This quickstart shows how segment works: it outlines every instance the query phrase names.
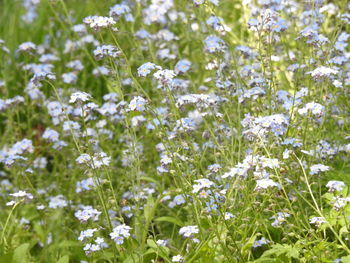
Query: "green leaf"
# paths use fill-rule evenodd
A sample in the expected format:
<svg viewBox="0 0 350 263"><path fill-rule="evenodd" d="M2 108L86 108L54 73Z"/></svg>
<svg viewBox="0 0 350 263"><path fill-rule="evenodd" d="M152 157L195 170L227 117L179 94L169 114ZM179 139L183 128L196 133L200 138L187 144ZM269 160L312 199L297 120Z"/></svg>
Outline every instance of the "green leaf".
<svg viewBox="0 0 350 263"><path fill-rule="evenodd" d="M154 198L150 195L147 200L147 204L144 207L144 214L146 221L146 222L150 222L152 219L154 215L154 207L155 205Z"/></svg>
<svg viewBox="0 0 350 263"><path fill-rule="evenodd" d="M142 261L141 257L137 254L133 253L135 254L132 254L127 258L122 262L124 263L135 263L142 262Z"/></svg>
<svg viewBox="0 0 350 263"><path fill-rule="evenodd" d="M289 245L276 244L272 246L272 248L264 252L262 258L274 256L274 255L278 257L284 255L289 258L299 258L299 249L290 245Z"/></svg>
<svg viewBox="0 0 350 263"><path fill-rule="evenodd" d="M169 248L160 246L158 246L154 240L150 239L148 239L147 242L147 244L150 248L144 254L144 256L148 254L154 253L160 256L165 260L169 262L171 262L169 258Z"/></svg>
<svg viewBox="0 0 350 263"><path fill-rule="evenodd" d="M254 242L255 242L257 235L256 233L255 235L249 238L249 239L244 245L241 250L243 255L244 253L245 255L245 252L251 249Z"/></svg>
<svg viewBox="0 0 350 263"><path fill-rule="evenodd" d="M344 234L348 234L349 232L347 228L347 226L345 226L341 227L341 229L339 231L339 236L342 236Z"/></svg>
<svg viewBox="0 0 350 263"><path fill-rule="evenodd" d="M340 262L345 263L350 263L350 256L347 256L345 257L340 258L343 260Z"/></svg>
<svg viewBox="0 0 350 263"><path fill-rule="evenodd" d="M70 256L66 255L62 257L58 260L58 262L56 263L69 263L69 257Z"/></svg>
<svg viewBox="0 0 350 263"><path fill-rule="evenodd" d="M12 259L12 263L25 263L29 262L28 256L29 250L29 243L25 243L21 245L14 250L13 258Z"/></svg>
<svg viewBox="0 0 350 263"><path fill-rule="evenodd" d="M163 217L159 217L154 220L157 222L167 222L172 223L179 226L183 226L184 225L179 219L172 217L165 216Z"/></svg>
<svg viewBox="0 0 350 263"><path fill-rule="evenodd" d="M158 247L158 246L155 241L151 239L147 239L147 245L152 248L157 249Z"/></svg>

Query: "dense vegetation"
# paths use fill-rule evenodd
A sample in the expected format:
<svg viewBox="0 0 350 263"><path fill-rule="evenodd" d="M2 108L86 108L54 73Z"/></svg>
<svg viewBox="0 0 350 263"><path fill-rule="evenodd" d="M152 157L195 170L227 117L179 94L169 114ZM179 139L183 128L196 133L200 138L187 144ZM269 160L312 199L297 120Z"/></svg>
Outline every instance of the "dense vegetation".
<svg viewBox="0 0 350 263"><path fill-rule="evenodd" d="M281 262L350 262L350 160L350 63L349 41L350 5L347 0L135 0L1 0L0 5L0 231L0 262L26 263L31 262L103 262L144 263Z"/></svg>

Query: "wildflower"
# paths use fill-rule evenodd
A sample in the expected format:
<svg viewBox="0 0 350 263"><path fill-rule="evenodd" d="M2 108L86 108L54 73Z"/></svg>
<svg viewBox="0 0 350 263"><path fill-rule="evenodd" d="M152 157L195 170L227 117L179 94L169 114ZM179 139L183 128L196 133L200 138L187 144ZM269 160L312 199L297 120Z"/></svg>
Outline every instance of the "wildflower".
<svg viewBox="0 0 350 263"><path fill-rule="evenodd" d="M85 92L76 92L72 94L70 98L69 103L84 102L85 102L90 100L92 96L89 94Z"/></svg>
<svg viewBox="0 0 350 263"><path fill-rule="evenodd" d="M14 155L21 155L28 152L29 153L33 153L34 151L34 149L32 141L28 139L24 139L22 140L17 142L13 145L12 146L9 150L9 154Z"/></svg>
<svg viewBox="0 0 350 263"><path fill-rule="evenodd" d="M156 243L158 246L165 247L167 245L167 241L166 240L162 240L160 239L156 241Z"/></svg>
<svg viewBox="0 0 350 263"><path fill-rule="evenodd" d="M197 125L194 119L192 118L186 117L188 118L181 118L181 119L176 121L176 125L175 129L181 131L186 132L193 131L195 130Z"/></svg>
<svg viewBox="0 0 350 263"><path fill-rule="evenodd" d="M263 237L259 240L255 240L252 246L253 248L257 248L267 244L271 242L272 241L270 241L264 237Z"/></svg>
<svg viewBox="0 0 350 263"><path fill-rule="evenodd" d="M136 37L140 39L148 39L152 37L152 36L147 30L143 29L139 30L135 33L135 35Z"/></svg>
<svg viewBox="0 0 350 263"><path fill-rule="evenodd" d="M184 262L183 259L184 258L180 255L177 255L172 257L172 262Z"/></svg>
<svg viewBox="0 0 350 263"><path fill-rule="evenodd" d="M32 78L30 80L34 85L38 86L41 81L44 80L48 79L49 80L55 80L56 78L55 74L51 72L39 71L41 72L36 72Z"/></svg>
<svg viewBox="0 0 350 263"><path fill-rule="evenodd" d="M10 206L14 205L18 202L27 200L31 200L33 199L33 195L31 193L27 193L26 191L19 190L21 191L19 191L15 193L9 194L10 196L14 197L15 200L13 200L9 202L6 203L6 206Z"/></svg>
<svg viewBox="0 0 350 263"><path fill-rule="evenodd" d="M116 24L116 23L112 17L94 16L90 16L83 19L84 24L85 24L89 25L91 29L97 30L103 28L107 28L112 26Z"/></svg>
<svg viewBox="0 0 350 263"><path fill-rule="evenodd" d="M83 206L81 210L76 211L74 215L75 215L76 219L77 218L82 222L86 222L90 219L93 221L97 221L101 213L95 209L94 209L90 206Z"/></svg>
<svg viewBox="0 0 350 263"><path fill-rule="evenodd" d="M37 169L42 169L46 168L46 167L48 163L47 159L44 157L38 157L34 160L33 165L33 167Z"/></svg>
<svg viewBox="0 0 350 263"><path fill-rule="evenodd" d="M137 96L133 98L130 102L129 106L129 110L134 111L141 111L141 112L145 110L145 105L147 104L147 100L146 100L143 98L139 96Z"/></svg>
<svg viewBox="0 0 350 263"><path fill-rule="evenodd" d="M298 112L299 114L304 115L308 114L310 111L314 116L319 117L323 116L325 112L325 107L322 105L318 103L312 102L308 103L304 106L305 107L299 109Z"/></svg>
<svg viewBox="0 0 350 263"><path fill-rule="evenodd" d="M311 75L313 79L318 80L324 77L328 78L329 77L332 75L334 75L338 74L338 70L332 68L321 66L312 71L305 73Z"/></svg>
<svg viewBox="0 0 350 263"><path fill-rule="evenodd" d="M328 166L326 166L322 164L315 164L317 165L312 165L310 168L310 175L314 175L319 173L320 172L328 171L331 168Z"/></svg>
<svg viewBox="0 0 350 263"><path fill-rule="evenodd" d="M58 196L49 197L49 206L47 207L55 209L60 208L66 207L68 204L68 203L63 195L56 195Z"/></svg>
<svg viewBox="0 0 350 263"><path fill-rule="evenodd" d="M98 230L95 228L91 229L88 229L80 232L80 234L78 238L79 241L83 241L87 238L89 238L93 237L94 233Z"/></svg>
<svg viewBox="0 0 350 263"><path fill-rule="evenodd" d="M78 78L76 74L72 72L68 73L66 73L62 74L62 78L64 83L68 84L72 84L76 83L76 82Z"/></svg>
<svg viewBox="0 0 350 263"><path fill-rule="evenodd" d="M150 62L146 62L145 64L141 65L138 69L138 75L144 77L148 75L153 70L157 68L159 69L160 67L155 64Z"/></svg>
<svg viewBox="0 0 350 263"><path fill-rule="evenodd" d="M76 130L80 130L81 127L79 123L74 121L65 121L63 124L63 130L66 131Z"/></svg>
<svg viewBox="0 0 350 263"><path fill-rule="evenodd" d="M204 3L204 0L193 0L194 4L196 5L200 5Z"/></svg>
<svg viewBox="0 0 350 263"><path fill-rule="evenodd" d="M191 192L195 193L198 193L198 191L204 188L209 188L215 184L211 181L207 179L203 178L204 179L199 179L194 181L198 184L194 184L193 187L193 191Z"/></svg>
<svg viewBox="0 0 350 263"><path fill-rule="evenodd" d="M96 186L96 184L93 178L88 178L81 181L78 181L76 184L76 193L79 193L83 191L86 191L94 189Z"/></svg>
<svg viewBox="0 0 350 263"><path fill-rule="evenodd" d="M26 52L28 53L32 53L32 52L37 50L37 47L34 43L30 42L25 42L21 44L20 44L18 48L18 51Z"/></svg>
<svg viewBox="0 0 350 263"><path fill-rule="evenodd" d="M79 34L80 35L85 35L87 33L86 26L83 24L76 24L78 25L73 25L71 29L72 29L72 31Z"/></svg>
<svg viewBox="0 0 350 263"><path fill-rule="evenodd" d="M333 206L333 208L337 211L338 211L342 208L347 205L348 202L350 202L350 197L342 198L344 197L334 197Z"/></svg>
<svg viewBox="0 0 350 263"><path fill-rule="evenodd" d="M104 58L107 57L115 58L118 57L121 52L114 46L112 45L101 45L103 46L98 46L93 52L94 56L99 60Z"/></svg>
<svg viewBox="0 0 350 263"><path fill-rule="evenodd" d="M209 212L214 212L218 210L218 205L215 199L211 196L210 197L209 202L205 202L206 206L206 211Z"/></svg>
<svg viewBox="0 0 350 263"><path fill-rule="evenodd" d="M208 53L222 52L226 47L226 45L224 41L218 37L211 35L212 36L208 36L204 41L205 51L210 52Z"/></svg>
<svg viewBox="0 0 350 263"><path fill-rule="evenodd" d="M273 227L277 227L282 225L286 220L289 216L290 218L290 214L289 214L285 212L277 212L277 215L276 215L272 217L271 218L271 219L275 219L273 223L271 224Z"/></svg>
<svg viewBox="0 0 350 263"><path fill-rule="evenodd" d="M124 243L124 239L130 237L130 231L132 228L124 224L123 224L114 228L113 230L114 231L109 234L111 238L112 239L113 239L116 244L120 245Z"/></svg>
<svg viewBox="0 0 350 263"><path fill-rule="evenodd" d="M310 219L310 224L315 224L318 228L321 224L325 223L326 223L326 222L325 218L321 217L314 217Z"/></svg>
<svg viewBox="0 0 350 263"><path fill-rule="evenodd" d="M104 66L100 66L96 68L95 68L92 73L94 74L92 75L98 76L103 75L101 76L106 76L110 74L112 72L109 69Z"/></svg>
<svg viewBox="0 0 350 263"><path fill-rule="evenodd" d="M279 184L270 179L260 179L262 180L257 180L256 182L257 184L255 189L257 190L266 189L270 187L276 187L280 189L282 187Z"/></svg>
<svg viewBox="0 0 350 263"><path fill-rule="evenodd" d="M220 172L218 171L222 169L221 165L217 164L213 164L208 166L208 170L213 173L215 173Z"/></svg>
<svg viewBox="0 0 350 263"><path fill-rule="evenodd" d="M105 243L103 238L99 237L98 236L95 240L95 244L91 243L87 243L84 247L83 249L87 255L93 252L99 251L104 248L108 248L108 244Z"/></svg>
<svg viewBox="0 0 350 263"><path fill-rule="evenodd" d="M90 165L93 169L99 168L103 166L109 166L111 159L111 157L107 156L107 154L103 152L99 152L101 153L95 153L93 157L92 162Z"/></svg>
<svg viewBox="0 0 350 263"><path fill-rule="evenodd" d="M183 236L184 237L189 238L193 238L195 234L198 234L199 233L199 229L197 225L196 227L195 225L193 226L189 226L181 227L179 231L179 234Z"/></svg>
<svg viewBox="0 0 350 263"><path fill-rule="evenodd" d="M172 70L164 69L159 69L158 71L153 74L153 75L160 83L164 85L165 84L169 84L171 81L176 75L174 71Z"/></svg>
<svg viewBox="0 0 350 263"><path fill-rule="evenodd" d="M229 219L235 218L235 214L234 216L233 214L229 212L225 212L224 217L225 220L231 220Z"/></svg>
<svg viewBox="0 0 350 263"><path fill-rule="evenodd" d="M63 109L62 104L57 101L53 101L46 104L48 105L46 105L49 115L51 115L53 117L57 117L63 114Z"/></svg>
<svg viewBox="0 0 350 263"><path fill-rule="evenodd" d="M109 14L111 17L115 17L117 20L120 16L124 15L128 21L133 21L129 19L132 17L131 12L131 11L128 5L122 4L117 4L110 8Z"/></svg>
<svg viewBox="0 0 350 263"><path fill-rule="evenodd" d="M329 187L329 192L342 191L345 186L345 183L341 181L329 181L326 186L328 189Z"/></svg>
<svg viewBox="0 0 350 263"><path fill-rule="evenodd" d="M176 205L180 205L185 203L186 201L183 195L178 195L174 197L174 201Z"/></svg>
<svg viewBox="0 0 350 263"><path fill-rule="evenodd" d="M179 61L178 61L176 65L175 64L175 68L174 70L176 74L183 73L187 72L190 68L191 66L191 62L188 60L184 59Z"/></svg>
<svg viewBox="0 0 350 263"><path fill-rule="evenodd" d="M57 55L51 54L44 54L40 57L39 61L42 63L47 63L57 61L61 60L58 58L60 57L55 56Z"/></svg>

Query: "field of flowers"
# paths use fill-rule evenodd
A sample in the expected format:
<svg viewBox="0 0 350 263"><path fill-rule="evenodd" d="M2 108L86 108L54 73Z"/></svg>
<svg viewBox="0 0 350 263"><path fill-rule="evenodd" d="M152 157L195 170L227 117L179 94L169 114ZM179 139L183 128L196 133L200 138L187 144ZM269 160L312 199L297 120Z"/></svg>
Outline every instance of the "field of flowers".
<svg viewBox="0 0 350 263"><path fill-rule="evenodd" d="M88 262L153 263L236 263L288 263L350 262L350 46L350 4L348 0L19 0L0 0L0 263L84 263Z"/></svg>

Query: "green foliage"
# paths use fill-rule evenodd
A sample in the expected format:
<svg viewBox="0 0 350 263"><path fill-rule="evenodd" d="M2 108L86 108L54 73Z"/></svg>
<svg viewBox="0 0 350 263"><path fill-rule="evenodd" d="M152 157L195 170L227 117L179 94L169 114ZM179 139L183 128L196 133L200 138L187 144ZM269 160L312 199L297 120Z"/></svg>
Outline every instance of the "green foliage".
<svg viewBox="0 0 350 263"><path fill-rule="evenodd" d="M263 1L219 0L219 6L208 0L201 4L186 0L173 0L173 6L156 22L145 22L152 1L78 0L41 0L35 7L36 17L28 24L23 18L27 11L22 0L0 0L0 44L0 239L0 263L73 263L77 262L106 263L170 263L175 261L189 263L274 263L331 263L341 259L343 263L350 263L350 173L349 160L350 102L349 98L350 76L348 39L343 50L335 48L340 35L349 32L349 4L347 0L331 1L280 1ZM127 21L124 15L115 20L115 27L92 28L85 26L86 32L75 32L71 29L89 15L108 16L111 6L127 2L134 21ZM148 61L171 71L180 59L187 59L192 63L188 71L174 74L179 86L156 77L157 67L147 76L138 75L138 68ZM288 26L279 32L277 23L272 30L261 25L254 30L254 18L260 20L268 9L276 9L267 20L284 19ZM42 79L34 86L33 71L24 68L35 65L39 68L51 64L56 79ZM118 51L118 56L99 59L93 52L99 45L113 45ZM207 36L216 36L225 43L223 50L205 50ZM70 97L76 90L92 95L88 102L69 103ZM49 129L56 131L65 147L59 147L42 135ZM317 103L324 107L319 114L299 113L307 103ZM315 79L310 72L322 66L339 72ZM34 150L17 151L13 147L24 138L31 141ZM18 51L19 45L29 40L37 45L36 53ZM145 99L145 110L133 110L130 106L132 100L138 97ZM340 190L325 186L331 179L344 182ZM111 235L116 228L125 225L131 228L118 236L121 240ZM97 215L76 215L87 206L97 210ZM37 88L41 92L39 98L33 100L27 87ZM311 166L324 163L329 169L312 173ZM109 164L94 167L103 157L94 155L104 152ZM64 82L64 73L71 73L78 79L72 83ZM78 70L67 66L71 61L80 61L84 68ZM198 232L179 234L187 226L198 227ZM104 75L92 72L103 65L111 73ZM153 37L143 38L135 34L145 28ZM154 1L153 10L162 11L164 1ZM57 103L57 116L51 114L48 104ZM116 101L103 99L107 93L116 93ZM45 62L43 55L54 55L59 59ZM114 113L101 114L102 104ZM85 154L91 158L79 163L78 158ZM216 16L222 18L223 22L209 23ZM343 57L346 61L336 64L332 59ZM309 31L301 32L314 23L318 26ZM183 95L188 95L181 107L179 102ZM193 94L201 98L192 104ZM83 232L89 229L95 231L90 235ZM274 119L273 126L264 117ZM24 100L14 100L19 94ZM305 87L309 91L300 95Z"/></svg>

